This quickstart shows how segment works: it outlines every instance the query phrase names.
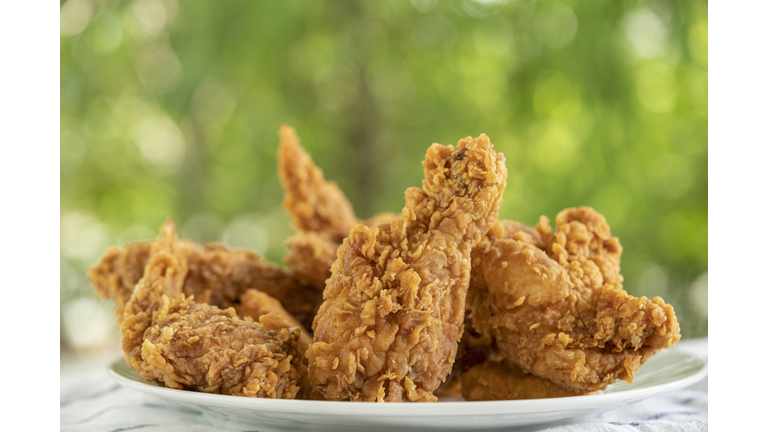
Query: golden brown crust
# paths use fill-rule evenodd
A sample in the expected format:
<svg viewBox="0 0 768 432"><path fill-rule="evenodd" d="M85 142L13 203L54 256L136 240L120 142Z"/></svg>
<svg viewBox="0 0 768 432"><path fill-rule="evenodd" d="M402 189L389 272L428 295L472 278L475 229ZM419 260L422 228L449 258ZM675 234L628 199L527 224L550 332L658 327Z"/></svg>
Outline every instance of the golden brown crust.
<svg viewBox="0 0 768 432"><path fill-rule="evenodd" d="M312 342L311 334L289 313L283 307L280 301L256 289L247 289L240 297L240 303L234 306L238 316L242 318L247 317L251 317L254 321L258 321L260 317L272 313L283 317L290 327L298 327L300 331L299 347L302 353L305 352L308 347Z"/></svg>
<svg viewBox="0 0 768 432"><path fill-rule="evenodd" d="M480 332L494 337L503 356L536 375L576 391L600 390L619 379L631 382L636 371L649 357L680 340L679 326L672 307L659 298L649 299L632 297L623 290L619 263L622 249L618 239L610 235L610 229L602 216L589 207L567 209L558 214L556 230L551 229L546 218L542 217L536 228L545 248L539 249L536 238L524 238L516 234L510 238L503 231L493 230L473 252L472 284L468 297L468 305L475 328Z"/></svg>
<svg viewBox="0 0 768 432"><path fill-rule="evenodd" d="M203 392L267 398L294 398L304 385L306 372L298 346L299 330L290 328L282 317L272 314L262 316L259 323L238 318L233 308L223 310L207 304L195 303L181 292L188 272L187 260L189 243L177 241L174 224L169 220L162 228L160 238L153 244L144 274L126 305L121 330L126 362L146 379L157 381L171 388L199 390Z"/></svg>
<svg viewBox="0 0 768 432"><path fill-rule="evenodd" d="M310 156L301 146L294 130L285 124L280 127L280 147L278 153L278 170L285 195L283 204L286 210L293 218L298 233L287 240L288 252L283 261L291 268L293 275L304 283L322 292L325 287L325 281L331 276L331 267L336 257L336 251L353 226L362 223L370 227L389 222L399 216L390 212L380 213L365 221L358 220L351 205L344 194L334 182L326 181L320 168L316 166Z"/></svg>
<svg viewBox="0 0 768 432"><path fill-rule="evenodd" d="M421 189L411 188L406 191L406 205L399 218L371 229L364 225L356 225L339 249L324 294L324 302L314 322L315 342L307 352L311 381L325 387L325 396L330 400L376 401L435 401L433 392L450 372L463 322L465 297L469 279L469 256L471 249L491 226L498 213L506 180L503 155L495 153L486 135L462 139L456 149L435 144L428 150L423 166L425 177Z"/></svg>
<svg viewBox="0 0 768 432"><path fill-rule="evenodd" d="M322 298L322 294L301 283L283 269L248 251L229 249L221 244L198 245L190 241L179 240L187 254L188 273L181 291L187 296L194 296L196 302L226 307L236 304L247 289L258 289L279 300L285 309L306 327L310 327ZM90 269L88 276L96 291L101 297L114 301L118 324L122 318L124 307L138 281L143 275L153 241L132 243L122 248L110 248L99 262Z"/></svg>
<svg viewBox="0 0 768 432"><path fill-rule="evenodd" d="M306 285L313 287L321 292L325 289L325 281L331 276L331 267L336 258L337 249L341 244L318 233L305 231L300 231L286 241L288 249L284 262L291 268L293 276ZM370 227L383 223L388 223L396 217L395 213L385 212L376 215L370 219L359 222Z"/></svg>
<svg viewBox="0 0 768 432"><path fill-rule="evenodd" d="M299 140L294 130L286 125L281 125L279 132L280 142L278 153L278 173L285 192L285 196L283 204L288 213L294 217L294 225L301 231L315 232L337 243L343 240L357 221L351 205L344 194L334 182L326 181L321 170L315 165L310 157L299 144Z"/></svg>
<svg viewBox="0 0 768 432"><path fill-rule="evenodd" d="M509 361L488 361L471 368L461 376L461 386L462 396L468 401L513 400L568 397L599 393L596 391L592 392L574 391L559 386L550 381L525 372Z"/></svg>

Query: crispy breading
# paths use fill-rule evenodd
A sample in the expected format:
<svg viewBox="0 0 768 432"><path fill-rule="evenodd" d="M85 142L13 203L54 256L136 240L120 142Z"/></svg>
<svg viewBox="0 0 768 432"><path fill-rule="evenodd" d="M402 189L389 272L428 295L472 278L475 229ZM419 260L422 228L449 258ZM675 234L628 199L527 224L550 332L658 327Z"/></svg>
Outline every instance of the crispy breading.
<svg viewBox="0 0 768 432"><path fill-rule="evenodd" d="M285 195L283 203L285 209L294 219L294 225L299 231L287 241L288 251L284 259L296 278L320 291L325 288L325 281L331 276L331 267L336 257L336 251L353 226L362 223L370 227L389 222L399 216L391 212L380 213L367 220L360 220L356 217L351 204L336 183L325 180L322 170L315 165L311 157L300 145L295 131L287 125L282 125L279 132L281 140L278 155L278 172Z"/></svg>
<svg viewBox="0 0 768 432"><path fill-rule="evenodd" d="M308 329L311 325L322 298L321 294L298 281L286 271L249 251L241 250L232 250L220 244L199 245L187 240L179 240L187 254L188 273L181 291L187 296L194 296L196 302L216 305L224 308L236 304L246 289L258 289L279 300L285 309ZM136 284L143 275L153 241L131 243L121 248L110 248L97 264L90 269L88 277L98 295L115 303L114 311L120 323L124 308Z"/></svg>
<svg viewBox="0 0 768 432"><path fill-rule="evenodd" d="M287 240L286 244L289 249L283 261L292 269L292 275L306 285L314 287L320 291L324 289L326 280L331 276L331 267L336 258L336 253L340 244L317 233L304 231L300 231ZM381 223L386 223L396 218L392 212L385 212L376 215L368 220L360 221L360 223L373 227Z"/></svg>
<svg viewBox="0 0 768 432"><path fill-rule="evenodd" d="M678 341L680 337L679 326L672 307L658 297L652 299L632 297L623 290L620 269L621 246L618 239L612 236L604 217L589 207L562 210L556 219L556 230L552 230L546 217L541 218L534 235L527 229L509 235L501 224L494 227L476 248L472 259L473 267L467 304L476 330L494 337L502 355L527 371L575 391L601 390L618 379L631 382L637 369L654 354Z"/></svg>
<svg viewBox="0 0 768 432"><path fill-rule="evenodd" d="M290 328L282 317L272 314L262 316L259 323L238 318L233 308L224 310L204 303L198 303L183 294L182 287L188 274L188 259L190 243L177 241L174 223L169 220L163 227L159 238L152 246L146 270L126 304L121 329L126 362L146 380L161 382L167 387L243 396L271 398L294 398L304 385L306 372L298 346L299 328Z"/></svg>
<svg viewBox="0 0 768 432"><path fill-rule="evenodd" d="M406 205L400 216L388 224L380 224L373 228L361 224L354 227L340 247L324 292L324 301L314 322L315 341L307 352L311 382L324 386L328 400L377 401L435 401L433 392L448 375L455 357L464 316L465 299L470 273L470 252L496 219L506 183L506 172L503 155L495 153L487 136L481 134L477 139L467 138L460 140L455 151L452 146L432 145L423 164L425 177L421 189L409 188L406 192Z"/></svg>
<svg viewBox="0 0 768 432"><path fill-rule="evenodd" d="M260 317L272 313L283 317L290 327L298 327L301 331L299 342L299 346L301 353L305 352L308 347L312 342L311 334L289 313L283 307L280 301L259 290L253 289L248 289L240 296L239 303L234 307L239 317L251 317L254 321L258 321Z"/></svg>
<svg viewBox="0 0 768 432"><path fill-rule="evenodd" d="M294 225L299 230L317 233L339 244L358 222L351 205L344 194L334 182L326 181L321 170L315 165L310 157L299 144L299 140L294 130L285 124L279 128L280 143L278 154L278 173L285 192L283 204L286 209L294 218Z"/></svg>
<svg viewBox="0 0 768 432"><path fill-rule="evenodd" d="M559 386L550 381L525 372L508 360L500 361L487 361L471 368L461 375L461 389L463 398L468 401L513 400L568 397L599 393L596 391L592 392L574 391Z"/></svg>

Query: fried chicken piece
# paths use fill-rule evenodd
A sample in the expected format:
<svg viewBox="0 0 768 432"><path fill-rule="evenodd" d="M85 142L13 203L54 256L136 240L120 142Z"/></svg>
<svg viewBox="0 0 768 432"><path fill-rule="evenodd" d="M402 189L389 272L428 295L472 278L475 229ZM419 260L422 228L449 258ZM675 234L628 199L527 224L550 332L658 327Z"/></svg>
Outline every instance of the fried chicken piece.
<svg viewBox="0 0 768 432"><path fill-rule="evenodd" d="M297 327L301 330L299 342L299 347L302 353L305 352L308 347L312 342L312 338L303 326L289 313L284 309L280 301L272 297L265 293L255 289L248 289L241 295L239 303L234 307L239 317L250 317L254 320L258 320L262 316L272 313L283 317L290 327Z"/></svg>
<svg viewBox="0 0 768 432"><path fill-rule="evenodd" d="M506 183L506 172L503 155L495 153L487 136L483 134L475 139L467 138L460 140L455 151L452 146L432 144L423 163L425 177L421 189L409 188L406 192L406 206L393 222L371 228L361 224L354 227L339 249L324 291L324 301L314 322L315 340L307 352L311 383L325 387L325 396L330 400L374 401L436 401L433 392L448 375L455 357L464 317L465 299L470 273L470 252L496 219Z"/></svg>
<svg viewBox="0 0 768 432"><path fill-rule="evenodd" d="M250 288L258 289L279 300L285 309L306 327L310 327L322 298L321 294L301 283L284 270L249 251L229 249L223 245L213 244L202 246L186 240L179 240L187 253L188 273L181 291L187 296L195 296L196 302L216 305L224 308L236 304L243 293ZM122 248L110 248L97 264L90 269L88 277L100 297L114 301L118 324L122 317L125 305L139 280L143 275L153 241L132 243Z"/></svg>
<svg viewBox="0 0 768 432"><path fill-rule="evenodd" d="M289 327L282 317L272 314L262 316L258 324L249 319L239 319L232 308L224 310L204 303L195 303L193 299L184 295L182 289L188 274L189 242L178 242L173 222L169 219L161 230L160 237L152 246L145 271L126 305L121 330L126 362L146 380L162 382L167 387L242 396L293 399L304 385L306 372L298 346L300 329Z"/></svg>
<svg viewBox="0 0 768 432"><path fill-rule="evenodd" d="M280 129L280 145L278 153L278 172L285 194L283 205L288 213L294 218L294 225L300 231L287 241L288 251L284 259L296 278L322 292L325 287L325 281L331 276L331 267L336 258L336 251L353 226L362 223L370 227L389 222L396 218L396 214L389 212L380 213L367 220L360 220L356 217L351 204L336 183L325 180L322 170L316 166L310 156L300 145L295 131L287 125L282 125Z"/></svg>
<svg viewBox="0 0 768 432"><path fill-rule="evenodd" d="M380 213L367 220L358 220L344 194L335 184L325 181L320 168L316 166L311 158L300 146L294 131L285 125L285 130L281 129L281 150L278 155L279 170L286 196L284 203L287 211L296 219L297 227L313 225L304 221L314 219L306 215L323 214L333 214L335 208L311 208L312 205L323 206L335 200L308 199L307 202L301 201L312 195L309 191L331 191L336 201L343 200L346 204L340 207L344 217L324 218L331 222L324 224L314 224L327 227L319 232L300 230L292 237L287 240L288 252L283 261L291 268L293 275L304 283L323 290L326 281L331 275L331 267L336 258L336 253L341 243L333 240L334 236L327 233L345 230L343 222L349 220L350 213L357 223L373 227L381 223L389 223L398 216L390 212ZM457 371L465 370L472 366L485 360L490 349L489 338L478 335L466 327L456 358ZM461 393L458 379L459 373L454 371L440 388L442 391L439 397L460 397ZM311 175L298 176L294 173L314 173ZM335 224L337 229L326 228Z"/></svg>
<svg viewBox="0 0 768 432"><path fill-rule="evenodd" d="M623 290L620 269L621 246L618 239L612 236L604 217L589 207L562 210L557 216L555 232L550 228L548 218L542 217L533 234L529 228L509 234L503 224L496 225L473 252L471 284L467 302L475 330L494 337L502 355L527 371L574 391L588 391L601 390L618 379L631 382L637 369L654 354L678 341L680 337L679 326L672 307L658 297L652 299L632 297Z"/></svg>
<svg viewBox="0 0 768 432"><path fill-rule="evenodd" d="M508 360L500 361L487 361L471 368L461 375L461 386L462 396L468 401L512 400L550 398L577 396L598 393L597 391L592 392L574 391L559 386L550 381L525 372Z"/></svg>
<svg viewBox="0 0 768 432"><path fill-rule="evenodd" d="M286 193L283 204L286 209L294 218L294 224L298 230L317 233L340 244L350 231L358 222L351 205L344 194L334 182L326 181L321 170L313 162L309 155L301 147L294 129L282 124L279 130L280 142L278 153L278 171L281 182Z"/></svg>

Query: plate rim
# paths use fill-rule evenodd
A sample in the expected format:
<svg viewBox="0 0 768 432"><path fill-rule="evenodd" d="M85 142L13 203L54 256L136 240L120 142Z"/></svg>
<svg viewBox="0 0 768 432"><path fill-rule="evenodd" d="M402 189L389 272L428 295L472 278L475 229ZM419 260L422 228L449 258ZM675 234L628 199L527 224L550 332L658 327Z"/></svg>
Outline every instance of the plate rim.
<svg viewBox="0 0 768 432"><path fill-rule="evenodd" d="M682 356L681 361L690 360L700 362L696 370L689 375L679 379L642 388L574 397L521 400L486 401L454 401L425 404L360 402L354 403L355 410L352 414L349 409L352 405L344 401L290 400L258 398L251 398L174 389L161 386L152 382L142 382L126 377L119 371L119 367L131 369L122 357L110 363L108 370L109 375L124 387L147 394L177 402L256 410L268 410L275 413L290 413L303 412L327 416L390 415L395 413L400 417L430 416L434 415L447 416L466 416L466 409L470 408L473 415L496 415L520 413L541 414L554 411L588 409L638 401L687 387L699 381L708 375L708 361L700 356L672 346L664 353ZM455 411L459 406L463 409Z"/></svg>

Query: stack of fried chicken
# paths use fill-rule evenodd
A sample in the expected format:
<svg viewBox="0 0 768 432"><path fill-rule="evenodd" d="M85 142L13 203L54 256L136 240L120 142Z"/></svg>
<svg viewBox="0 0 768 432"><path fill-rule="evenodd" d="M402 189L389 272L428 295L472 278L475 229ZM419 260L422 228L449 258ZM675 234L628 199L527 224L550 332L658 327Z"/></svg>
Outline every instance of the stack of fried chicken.
<svg viewBox="0 0 768 432"><path fill-rule="evenodd" d="M653 355L680 340L679 326L672 307L659 298L631 297L623 288L620 267L621 246L601 214L588 207L565 209L556 216L554 229L543 215L534 229L514 221L497 220L507 177L504 155L496 152L486 135L461 139L455 147L434 144L426 150L423 185L405 190L405 206L399 214L387 213L360 221L342 191L317 168L289 126L281 126L278 161L286 211L293 217L297 233L287 241L286 269L247 251L179 239L173 221L168 219L156 240L110 249L87 275L99 296L114 301L126 362L145 379L178 389L252 397L391 402L429 401L460 396L469 401L564 397L596 393L620 379L631 382L637 370Z"/></svg>

